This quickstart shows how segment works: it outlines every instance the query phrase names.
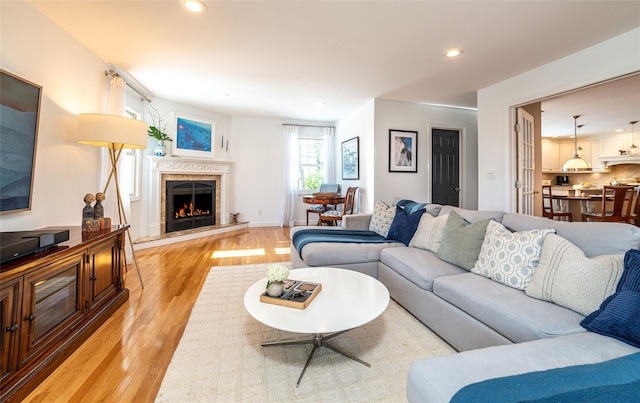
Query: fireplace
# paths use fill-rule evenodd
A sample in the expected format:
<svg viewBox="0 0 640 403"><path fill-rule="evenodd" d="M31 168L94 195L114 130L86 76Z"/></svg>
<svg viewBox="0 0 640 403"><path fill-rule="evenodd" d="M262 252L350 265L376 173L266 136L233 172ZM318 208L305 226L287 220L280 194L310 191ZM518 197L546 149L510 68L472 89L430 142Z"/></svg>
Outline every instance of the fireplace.
<svg viewBox="0 0 640 403"><path fill-rule="evenodd" d="M166 194L165 198L166 204L165 213L166 233L182 230L214 225L216 224L215 214L216 208L216 180L166 180Z"/></svg>
<svg viewBox="0 0 640 403"><path fill-rule="evenodd" d="M228 161L216 161L203 159L189 158L145 156L149 172L147 193L144 198L148 198L147 216L142 218L142 230L140 236L146 238L160 238L167 232L167 218L166 181L215 181L216 186L215 190L214 221L213 227L223 226L229 223L230 213L229 208L230 182L231 170L233 163Z"/></svg>

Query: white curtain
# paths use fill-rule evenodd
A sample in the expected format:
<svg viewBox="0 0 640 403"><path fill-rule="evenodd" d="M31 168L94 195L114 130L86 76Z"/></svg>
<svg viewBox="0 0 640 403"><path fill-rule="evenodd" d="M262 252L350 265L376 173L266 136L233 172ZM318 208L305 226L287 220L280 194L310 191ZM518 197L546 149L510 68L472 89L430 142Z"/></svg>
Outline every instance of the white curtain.
<svg viewBox="0 0 640 403"><path fill-rule="evenodd" d="M335 166L335 160L334 139L335 127L325 127L324 130L323 136L324 138L325 152L324 183L336 183Z"/></svg>
<svg viewBox="0 0 640 403"><path fill-rule="evenodd" d="M126 83L123 77L115 76L110 79L108 94L107 114L125 116ZM133 165L126 159L131 158L123 149L118 164L118 171L119 185L123 207L127 218L130 219L130 200L129 191L133 173L130 168ZM105 212L105 217L110 217L113 224L120 224L118 210L116 188L114 180L112 178L105 195L105 200L104 204ZM102 148L101 155L100 187L99 192L103 191L109 177L111 170L111 163L108 149ZM131 245L125 246L125 252L127 263L131 263Z"/></svg>
<svg viewBox="0 0 640 403"><path fill-rule="evenodd" d="M298 187L298 130L298 126L284 125L284 160L283 168L281 201L280 224L281 227L286 226L293 227L295 224L295 210Z"/></svg>

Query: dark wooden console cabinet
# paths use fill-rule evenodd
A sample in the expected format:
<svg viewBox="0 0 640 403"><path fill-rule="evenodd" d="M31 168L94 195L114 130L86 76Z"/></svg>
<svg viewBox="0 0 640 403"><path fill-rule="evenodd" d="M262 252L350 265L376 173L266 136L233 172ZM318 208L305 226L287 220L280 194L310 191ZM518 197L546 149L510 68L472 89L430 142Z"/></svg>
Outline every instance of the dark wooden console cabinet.
<svg viewBox="0 0 640 403"><path fill-rule="evenodd" d="M126 226L113 226L110 230L94 233L83 233L80 227L70 228L70 239L51 250L7 263L1 267L0 282L0 342L2 360L0 364L0 402L20 401L52 372L128 299L129 293L124 284L122 273L122 260Z"/></svg>

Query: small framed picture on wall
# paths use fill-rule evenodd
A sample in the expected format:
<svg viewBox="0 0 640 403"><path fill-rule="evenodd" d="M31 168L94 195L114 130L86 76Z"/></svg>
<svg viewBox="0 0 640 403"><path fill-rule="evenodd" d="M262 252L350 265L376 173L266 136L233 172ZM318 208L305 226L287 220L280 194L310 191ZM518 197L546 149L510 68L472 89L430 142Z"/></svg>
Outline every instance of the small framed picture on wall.
<svg viewBox="0 0 640 403"><path fill-rule="evenodd" d="M355 137L341 143L342 145L342 180L354 180L359 179L359 137Z"/></svg>
<svg viewBox="0 0 640 403"><path fill-rule="evenodd" d="M412 131L389 129L389 172L404 172L417 173L417 148L418 144L417 131Z"/></svg>

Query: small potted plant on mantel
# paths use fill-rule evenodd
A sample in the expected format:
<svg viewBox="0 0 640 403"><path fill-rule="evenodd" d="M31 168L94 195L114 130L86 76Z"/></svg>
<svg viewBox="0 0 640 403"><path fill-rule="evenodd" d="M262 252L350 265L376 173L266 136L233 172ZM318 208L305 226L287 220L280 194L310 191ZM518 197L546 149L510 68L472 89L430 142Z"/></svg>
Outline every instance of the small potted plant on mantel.
<svg viewBox="0 0 640 403"><path fill-rule="evenodd" d="M152 125L148 129L148 135L158 140L157 144L154 150L156 156L162 157L166 156L167 152L167 147L164 141L173 141L166 132L166 128L167 124L162 122L162 118L156 109L149 105L150 107L148 110L151 116L152 120Z"/></svg>

